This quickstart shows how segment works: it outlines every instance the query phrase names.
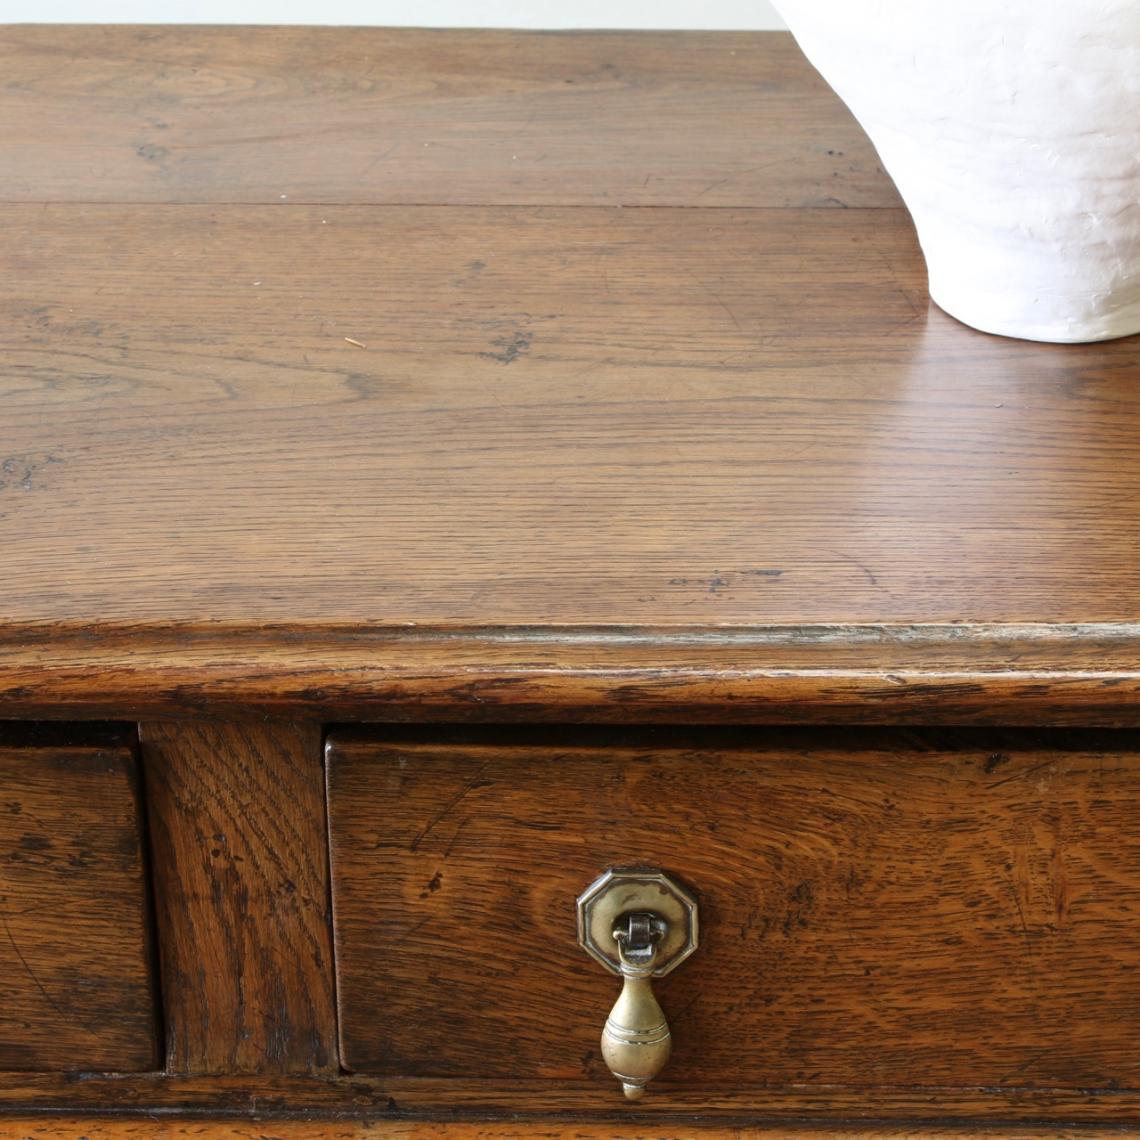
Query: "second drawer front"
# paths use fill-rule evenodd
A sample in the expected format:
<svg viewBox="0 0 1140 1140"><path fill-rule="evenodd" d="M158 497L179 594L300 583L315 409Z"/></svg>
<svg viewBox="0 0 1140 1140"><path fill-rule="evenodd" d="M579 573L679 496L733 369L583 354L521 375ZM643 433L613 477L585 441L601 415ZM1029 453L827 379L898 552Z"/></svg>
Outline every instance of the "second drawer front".
<svg viewBox="0 0 1140 1140"><path fill-rule="evenodd" d="M842 738L757 732L747 743L716 747L697 740L672 746L530 745L476 739L438 744L389 741L363 733L333 735L328 745L334 898L344 1063L356 1071L417 1076L610 1080L598 1055L598 1033L618 985L576 945L574 898L610 865L652 864L679 876L700 899L703 944L694 956L656 986L673 1028L674 1054L657 1087L786 1084L1084 1087L1135 1084L1140 1058L1134 1027L1140 1017L1140 755L1122 749L945 746L904 736Z"/></svg>

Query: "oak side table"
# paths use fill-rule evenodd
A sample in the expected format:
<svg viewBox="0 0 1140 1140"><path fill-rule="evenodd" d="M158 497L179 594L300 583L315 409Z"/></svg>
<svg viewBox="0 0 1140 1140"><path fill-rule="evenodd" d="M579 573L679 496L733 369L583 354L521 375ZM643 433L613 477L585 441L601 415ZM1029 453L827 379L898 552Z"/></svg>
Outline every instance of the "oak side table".
<svg viewBox="0 0 1140 1140"><path fill-rule="evenodd" d="M22 1137L685 1137L754 1134L1079 1136L1140 1122L1140 338L1075 347L1008 341L968 330L930 305L912 226L864 135L784 34L555 34L303 28L5 27L0 49L0 1134Z"/></svg>

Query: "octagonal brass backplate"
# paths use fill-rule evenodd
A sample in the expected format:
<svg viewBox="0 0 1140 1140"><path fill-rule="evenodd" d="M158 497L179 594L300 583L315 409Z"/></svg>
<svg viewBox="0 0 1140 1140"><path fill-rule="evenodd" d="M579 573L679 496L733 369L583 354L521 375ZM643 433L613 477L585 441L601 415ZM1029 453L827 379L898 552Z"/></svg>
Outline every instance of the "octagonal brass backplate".
<svg viewBox="0 0 1140 1140"><path fill-rule="evenodd" d="M655 868L634 867L611 869L598 878L577 900L578 942L591 956L615 975L623 972L613 931L622 916L633 913L652 913L664 919L667 928L658 950L652 976L659 977L669 973L696 950L698 945L698 907L696 899L682 886L663 872Z"/></svg>

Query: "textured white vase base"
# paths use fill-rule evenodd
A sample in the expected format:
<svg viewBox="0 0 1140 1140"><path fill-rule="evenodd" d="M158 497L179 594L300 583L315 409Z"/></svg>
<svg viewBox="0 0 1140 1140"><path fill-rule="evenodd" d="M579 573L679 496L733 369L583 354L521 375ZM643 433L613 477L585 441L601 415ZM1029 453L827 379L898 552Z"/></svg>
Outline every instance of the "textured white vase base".
<svg viewBox="0 0 1140 1140"><path fill-rule="evenodd" d="M973 289L967 292L941 289L933 280L930 286L930 297L939 308L958 321L980 331L1005 337L1050 343L1087 343L1118 339L1140 333L1140 300L1115 306L1109 311L1078 321L1059 321L1055 318L1036 322L1026 313L1032 309L1019 303L1015 311L1009 311L1009 298L1006 292L989 292Z"/></svg>

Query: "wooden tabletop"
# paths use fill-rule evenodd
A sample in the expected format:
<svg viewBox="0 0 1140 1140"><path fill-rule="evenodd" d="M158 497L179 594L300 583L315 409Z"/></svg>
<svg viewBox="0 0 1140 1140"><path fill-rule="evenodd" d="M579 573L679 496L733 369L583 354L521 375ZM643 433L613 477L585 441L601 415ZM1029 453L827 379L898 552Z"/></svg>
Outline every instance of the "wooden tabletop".
<svg viewBox="0 0 1140 1140"><path fill-rule="evenodd" d="M253 639L281 626L313 646L367 632L550 636L695 645L706 635L775 641L793 656L812 644L889 657L907 637L937 641L943 662L971 662L963 638L999 673L1029 654L1041 669L1078 668L1134 693L1140 668L1140 338L1083 346L1037 345L975 333L932 306L911 224L861 131L784 34L459 32L367 29L6 28L0 42L0 544L0 677L26 705L32 641L40 670L89 662L75 640L114 636L123 655L165 630L211 630Z"/></svg>

